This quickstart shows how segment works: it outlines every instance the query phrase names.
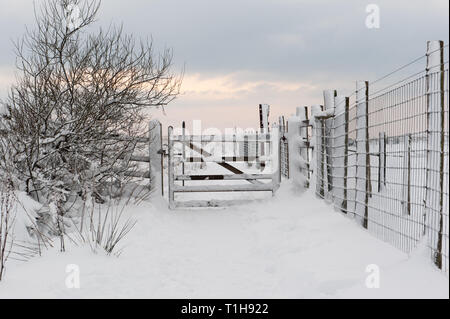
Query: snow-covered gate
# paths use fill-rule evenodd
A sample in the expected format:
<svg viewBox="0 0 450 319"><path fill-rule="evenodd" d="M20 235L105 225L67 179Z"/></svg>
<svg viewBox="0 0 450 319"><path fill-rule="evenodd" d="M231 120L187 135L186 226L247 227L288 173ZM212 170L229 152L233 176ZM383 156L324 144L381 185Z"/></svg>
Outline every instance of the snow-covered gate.
<svg viewBox="0 0 450 319"><path fill-rule="evenodd" d="M213 135L207 136L183 135L174 135L172 127L168 127L168 196L170 208L185 207L217 207L242 203L244 200L200 200L180 201L175 199L176 193L212 193L235 192L270 192L275 193L279 186L281 178L279 166L279 143L277 131L271 133L239 134L218 136ZM186 163L201 163L211 169L207 170L208 174L185 174L185 167ZM227 170L230 174L217 174L212 166ZM232 145L232 153L226 151L226 144ZM244 172L252 166L253 172ZM211 181L219 182L211 186ZM212 150L208 145L215 145ZM234 181L231 185L228 181ZM255 169L259 172L255 174Z"/></svg>

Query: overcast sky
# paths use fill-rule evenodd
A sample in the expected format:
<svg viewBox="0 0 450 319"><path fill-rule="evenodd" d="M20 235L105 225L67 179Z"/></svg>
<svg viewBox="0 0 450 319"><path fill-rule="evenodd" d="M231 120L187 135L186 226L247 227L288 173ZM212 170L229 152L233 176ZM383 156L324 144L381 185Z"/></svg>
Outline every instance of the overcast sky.
<svg viewBox="0 0 450 319"><path fill-rule="evenodd" d="M181 96L166 109L167 116L154 112L166 124L178 125L183 118L190 124L192 120L201 119L204 127L256 127L258 122L257 107L259 103L269 103L272 108L272 122L280 114L289 115L295 112L295 106L322 104L322 90L333 88L341 94L349 94L354 89L354 80L373 80L425 53L427 40L441 39L448 43L449 33L448 0L391 0L379 1L347 0L128 0L103 0L98 24L123 23L125 31L143 37L152 36L158 48L167 47L174 49L175 69L181 70L185 66L185 77ZM0 96L4 97L8 85L13 81L14 59L12 40L23 34L26 25L33 28L33 0L0 0ZM377 4L381 11L380 29L368 29L365 24L367 15L366 6L372 3Z"/></svg>

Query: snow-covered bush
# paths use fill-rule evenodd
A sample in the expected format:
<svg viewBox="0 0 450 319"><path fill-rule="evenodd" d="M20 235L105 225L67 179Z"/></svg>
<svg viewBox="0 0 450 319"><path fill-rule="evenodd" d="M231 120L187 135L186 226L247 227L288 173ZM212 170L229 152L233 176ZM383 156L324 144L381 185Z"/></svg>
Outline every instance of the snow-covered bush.
<svg viewBox="0 0 450 319"><path fill-rule="evenodd" d="M12 240L12 234L15 216L14 211L14 202L13 189L10 181L6 180L2 178L0 181L0 281L2 280L5 270L7 260L12 250L13 241Z"/></svg>
<svg viewBox="0 0 450 319"><path fill-rule="evenodd" d="M77 201L93 198L102 204L113 184L125 184L130 180L125 173L131 166L128 156L136 147L136 140L147 133L147 121L145 110L150 107L162 107L174 99L178 93L181 79L171 74L172 56L169 50L155 58L151 42L136 42L132 36L123 34L122 29L113 27L93 33L89 32L99 9L99 1L75 0L51 0L44 2L36 17L36 29L29 31L17 43L18 79L11 89L8 98L2 103L7 112L2 117L0 131L2 142L7 144L8 162L3 161L3 168L13 172L15 185L41 203L45 204L48 216L59 237L64 233L66 215ZM67 25L68 7L74 5L80 10L77 25Z"/></svg>

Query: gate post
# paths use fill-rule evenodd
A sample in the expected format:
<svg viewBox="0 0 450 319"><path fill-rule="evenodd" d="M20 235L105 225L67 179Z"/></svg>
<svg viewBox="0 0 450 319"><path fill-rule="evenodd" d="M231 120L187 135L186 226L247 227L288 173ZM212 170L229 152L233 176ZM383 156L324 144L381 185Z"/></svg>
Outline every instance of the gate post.
<svg viewBox="0 0 450 319"><path fill-rule="evenodd" d="M162 148L162 136L161 132L162 124L157 120L153 120L149 122L149 130L148 137L149 145L148 143L149 151L149 188L152 189L155 185L160 184L162 189L163 187L162 183L163 183L161 174L162 168L160 161L160 151ZM162 179L159 182L158 179Z"/></svg>
<svg viewBox="0 0 450 319"><path fill-rule="evenodd" d="M370 188L370 159L369 155L368 112L369 88L369 82L365 81L358 81L357 83L356 96L357 110L356 145L356 152L357 157L356 164L356 215L362 218L362 226L367 229L368 227L368 211L369 209L368 204Z"/></svg>
<svg viewBox="0 0 450 319"><path fill-rule="evenodd" d="M174 160L173 145L174 145L173 138L173 127L169 125L168 130L168 192L169 206L170 210L175 208L174 197Z"/></svg>
<svg viewBox="0 0 450 319"><path fill-rule="evenodd" d="M445 126L445 86L444 53L444 45L443 41L429 41L427 44L427 67L426 71L427 105L427 172L425 209L426 217L426 225L429 235L429 245L434 253L434 263L440 269L442 269L443 263L442 257L443 241L443 202L444 190L443 186L444 180Z"/></svg>

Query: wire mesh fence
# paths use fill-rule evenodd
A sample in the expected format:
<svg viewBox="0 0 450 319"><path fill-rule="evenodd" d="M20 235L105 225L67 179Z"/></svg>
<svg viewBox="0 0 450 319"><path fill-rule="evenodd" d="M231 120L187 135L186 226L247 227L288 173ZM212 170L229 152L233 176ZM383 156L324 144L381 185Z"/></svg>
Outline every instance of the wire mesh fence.
<svg viewBox="0 0 450 319"><path fill-rule="evenodd" d="M449 122L449 96L448 92L449 82L448 61L444 61L444 47L441 41L438 48L430 47L426 56L427 68L370 94L369 82L358 82L355 94L350 97L334 96L334 114L330 117L316 117L314 128L316 173L315 178L317 195L333 204L336 209L356 219L360 225L379 238L408 253L412 252L422 241L430 250L432 259L436 266L448 273L449 267Z"/></svg>

